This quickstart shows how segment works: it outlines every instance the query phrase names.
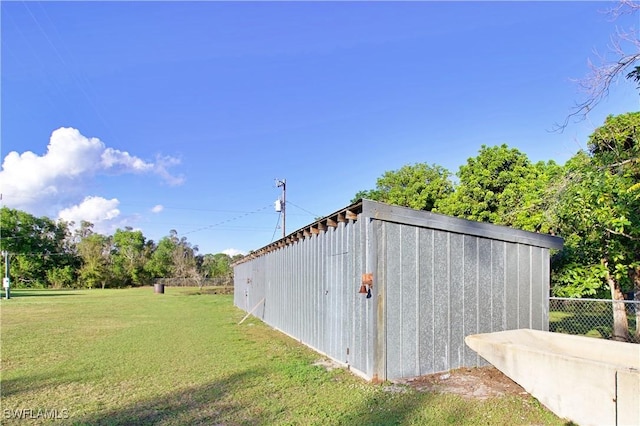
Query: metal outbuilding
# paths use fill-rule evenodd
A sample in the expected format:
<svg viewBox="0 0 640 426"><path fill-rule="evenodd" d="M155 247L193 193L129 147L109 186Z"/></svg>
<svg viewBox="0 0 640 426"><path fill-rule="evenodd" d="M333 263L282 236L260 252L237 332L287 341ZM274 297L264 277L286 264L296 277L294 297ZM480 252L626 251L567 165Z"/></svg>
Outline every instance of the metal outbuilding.
<svg viewBox="0 0 640 426"><path fill-rule="evenodd" d="M562 248L562 238L539 234L366 200L361 200L252 253L234 265L234 304L277 329L350 368L368 380L391 380L487 364L464 344L466 335L522 328L548 330L548 294L550 282L550 249Z"/></svg>

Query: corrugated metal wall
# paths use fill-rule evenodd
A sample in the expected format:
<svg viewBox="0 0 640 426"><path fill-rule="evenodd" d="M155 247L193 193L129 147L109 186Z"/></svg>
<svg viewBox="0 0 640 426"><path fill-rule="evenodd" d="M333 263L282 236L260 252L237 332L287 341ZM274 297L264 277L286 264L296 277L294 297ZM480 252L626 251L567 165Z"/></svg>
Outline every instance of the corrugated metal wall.
<svg viewBox="0 0 640 426"><path fill-rule="evenodd" d="M464 337L471 334L519 328L548 329L548 299L545 290L549 284L548 249L413 226L378 221L378 284L385 300L386 314L386 379L417 376L464 367L484 365L484 361L464 344Z"/></svg>
<svg viewBox="0 0 640 426"><path fill-rule="evenodd" d="M325 232L319 233L235 266L235 285L234 304L248 312L264 298L264 302L255 310L254 315L274 327L338 361L347 364L368 378L374 375L373 343L375 330L373 298L369 299L358 293L362 275L368 267L371 222L366 220L350 221L328 228Z"/></svg>
<svg viewBox="0 0 640 426"><path fill-rule="evenodd" d="M369 379L396 379L485 364L464 342L464 337L470 334L520 328L548 330L549 248L561 248L561 238L531 233L363 200L278 242L259 250L255 256L234 266L235 304L248 312L258 304L254 314L270 325L340 362L346 363ZM358 292L364 273L373 273L372 297L368 299Z"/></svg>

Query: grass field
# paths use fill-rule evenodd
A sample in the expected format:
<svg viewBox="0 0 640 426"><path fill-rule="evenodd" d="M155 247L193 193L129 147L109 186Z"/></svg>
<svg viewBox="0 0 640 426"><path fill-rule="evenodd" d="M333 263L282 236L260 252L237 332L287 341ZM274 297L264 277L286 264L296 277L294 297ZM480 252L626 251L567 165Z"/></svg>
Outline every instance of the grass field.
<svg viewBox="0 0 640 426"><path fill-rule="evenodd" d="M531 397L506 397L484 401L471 401L452 395L417 392L408 388L401 392L390 392L388 385L367 383L343 370L328 371L312 364L321 356L252 318L238 325L245 313L233 306L231 295L200 294L196 289L166 288L165 294L154 294L150 287L124 290L38 291L14 290L12 300L1 300L1 424L9 424L172 425L266 425L276 424L369 425L414 424L418 425L467 424L564 424ZM46 417L59 417L54 422Z"/></svg>

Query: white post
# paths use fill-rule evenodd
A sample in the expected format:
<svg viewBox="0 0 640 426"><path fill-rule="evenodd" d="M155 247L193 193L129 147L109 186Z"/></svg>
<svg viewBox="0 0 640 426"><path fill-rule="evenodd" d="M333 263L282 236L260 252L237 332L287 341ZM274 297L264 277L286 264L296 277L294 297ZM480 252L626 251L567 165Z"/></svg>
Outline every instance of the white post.
<svg viewBox="0 0 640 426"><path fill-rule="evenodd" d="M5 291L5 297L6 299L10 299L10 285L9 272L8 251L2 251L2 255L4 256L5 264L5 275L3 279L3 287Z"/></svg>

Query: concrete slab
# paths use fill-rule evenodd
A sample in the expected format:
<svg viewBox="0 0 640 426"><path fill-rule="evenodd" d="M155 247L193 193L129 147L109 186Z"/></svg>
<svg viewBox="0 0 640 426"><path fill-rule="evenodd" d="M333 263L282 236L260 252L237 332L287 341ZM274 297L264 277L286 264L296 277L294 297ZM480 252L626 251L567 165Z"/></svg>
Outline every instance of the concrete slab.
<svg viewBox="0 0 640 426"><path fill-rule="evenodd" d="M466 336L465 341L467 345L517 383L558 416L583 425L640 425L640 345L585 337L525 329Z"/></svg>

